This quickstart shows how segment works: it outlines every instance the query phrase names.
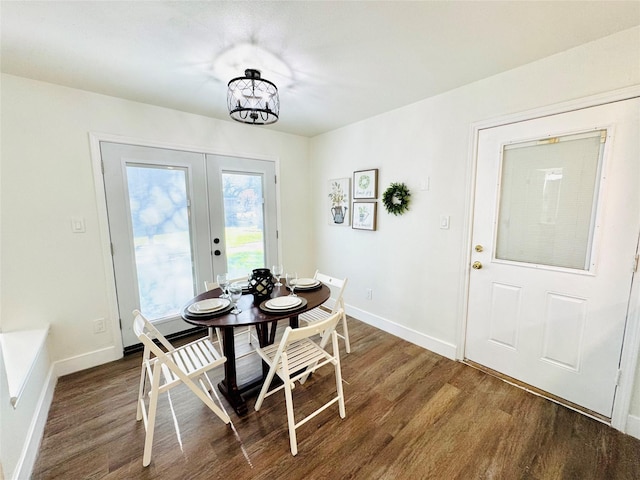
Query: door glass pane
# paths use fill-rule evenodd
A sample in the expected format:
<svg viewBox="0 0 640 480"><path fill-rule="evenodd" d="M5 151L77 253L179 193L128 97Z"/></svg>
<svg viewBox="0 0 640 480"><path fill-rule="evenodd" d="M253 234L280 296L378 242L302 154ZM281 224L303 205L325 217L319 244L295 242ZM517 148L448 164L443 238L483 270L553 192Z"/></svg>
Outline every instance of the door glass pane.
<svg viewBox="0 0 640 480"><path fill-rule="evenodd" d="M507 146L503 152L496 248L496 258L505 260L586 270L589 269L602 154L601 136L605 138L605 131L599 131Z"/></svg>
<svg viewBox="0 0 640 480"><path fill-rule="evenodd" d="M135 256L135 261L140 307L143 314L152 320L176 315L186 302L195 295L191 241L190 237L187 188L187 169L127 165L127 177Z"/></svg>
<svg viewBox="0 0 640 480"><path fill-rule="evenodd" d="M252 269L265 267L265 237L264 233L263 188L262 175L257 174L229 173L224 172L222 176L224 217L225 221L225 238L227 265L227 271L231 278L247 275Z"/></svg>

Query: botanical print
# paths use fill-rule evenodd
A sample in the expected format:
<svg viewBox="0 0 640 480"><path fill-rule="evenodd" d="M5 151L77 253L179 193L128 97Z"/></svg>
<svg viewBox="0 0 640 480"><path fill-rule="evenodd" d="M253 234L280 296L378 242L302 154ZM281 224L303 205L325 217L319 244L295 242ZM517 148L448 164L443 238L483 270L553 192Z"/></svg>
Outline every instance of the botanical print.
<svg viewBox="0 0 640 480"><path fill-rule="evenodd" d="M372 170L358 171L354 172L354 199L363 198L373 199L377 198L377 169L370 169Z"/></svg>
<svg viewBox="0 0 640 480"><path fill-rule="evenodd" d="M376 224L377 202L353 202L353 215L352 228L356 229L371 230L376 230Z"/></svg>
<svg viewBox="0 0 640 480"><path fill-rule="evenodd" d="M329 181L329 192L328 196L329 200L329 222L331 225L344 226L348 226L350 217L348 213L350 182L350 178L343 178L339 179L334 179Z"/></svg>

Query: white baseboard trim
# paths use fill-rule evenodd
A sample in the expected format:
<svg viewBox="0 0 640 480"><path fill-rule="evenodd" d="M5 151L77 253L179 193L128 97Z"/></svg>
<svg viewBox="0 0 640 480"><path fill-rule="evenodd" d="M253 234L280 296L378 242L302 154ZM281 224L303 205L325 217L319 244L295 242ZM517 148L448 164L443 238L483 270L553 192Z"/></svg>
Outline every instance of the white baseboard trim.
<svg viewBox="0 0 640 480"><path fill-rule="evenodd" d="M22 453L11 478L15 480L31 478L46 424L50 407L53 399L57 378L54 371L53 364L49 369L46 380L40 395L26 438Z"/></svg>
<svg viewBox="0 0 640 480"><path fill-rule="evenodd" d="M421 347L441 355L450 359L455 360L456 352L456 347L455 345L427 335L384 318L370 313L366 311L352 306L346 305L346 313L351 316L366 323Z"/></svg>
<svg viewBox="0 0 640 480"><path fill-rule="evenodd" d="M123 357L123 352L114 346L113 346L61 360L54 363L55 373L59 377L80 371L100 365L119 359Z"/></svg>
<svg viewBox="0 0 640 480"><path fill-rule="evenodd" d="M640 439L640 416L628 415L626 426L626 433L631 436Z"/></svg>

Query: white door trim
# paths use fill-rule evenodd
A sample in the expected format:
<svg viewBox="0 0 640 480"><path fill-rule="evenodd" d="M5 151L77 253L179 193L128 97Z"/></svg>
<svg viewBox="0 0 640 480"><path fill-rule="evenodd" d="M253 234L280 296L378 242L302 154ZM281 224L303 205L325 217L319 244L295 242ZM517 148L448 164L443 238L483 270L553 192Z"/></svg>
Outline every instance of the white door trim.
<svg viewBox="0 0 640 480"><path fill-rule="evenodd" d="M467 247L463 250L461 263L465 268L465 275L461 277L462 286L460 303L463 314L458 321L456 338L458 339L456 350L456 360L464 359L464 351L468 311L472 248L473 220L479 132L484 129L582 109L633 98L640 97L640 85L630 87L570 101L473 123L470 128L468 163L469 167L467 174L465 223L464 228L467 234L466 243ZM635 372L640 352L640 288L638 275L636 273L630 295L628 320L625 328L620 366L622 373L614 401L611 426L625 433L633 392Z"/></svg>
<svg viewBox="0 0 640 480"><path fill-rule="evenodd" d="M112 335L115 356L105 361L116 360L123 357L124 350L119 319L117 300L115 273L113 266L111 252L111 240L109 230L106 196L102 170L102 160L100 148L100 142L120 143L138 146L180 150L190 152L272 161L275 165L276 176L280 179L280 158L272 156L253 153L233 152L206 147L159 142L138 138L98 132L89 132L90 153L96 198L96 204L99 228L99 232L107 292L108 328ZM281 232L280 186L277 182L276 189L277 230ZM277 244L277 254L281 259L281 242L278 235Z"/></svg>

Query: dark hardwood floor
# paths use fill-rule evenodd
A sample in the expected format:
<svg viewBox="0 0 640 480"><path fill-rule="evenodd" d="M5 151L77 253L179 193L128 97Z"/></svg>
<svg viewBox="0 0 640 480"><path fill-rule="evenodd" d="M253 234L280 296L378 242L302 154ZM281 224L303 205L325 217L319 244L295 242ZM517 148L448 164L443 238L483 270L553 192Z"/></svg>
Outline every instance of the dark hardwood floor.
<svg viewBox="0 0 640 480"><path fill-rule="evenodd" d="M260 412L253 411L254 398L250 400L250 413L241 419L223 402L232 419L232 426L226 426L184 386L160 398L151 466L142 467L144 426L135 420L141 354L133 354L113 363L59 378L33 475L34 479L492 479L640 479L640 442L599 422L520 389L463 364L451 361L351 318L352 353L341 355L348 417L340 420L336 405L298 429L298 456L290 455L284 398L282 391L266 399ZM293 391L297 411L303 412L318 403L315 395L328 396L333 386L332 368L325 368ZM259 366L255 354L239 361L239 373L250 376Z"/></svg>

